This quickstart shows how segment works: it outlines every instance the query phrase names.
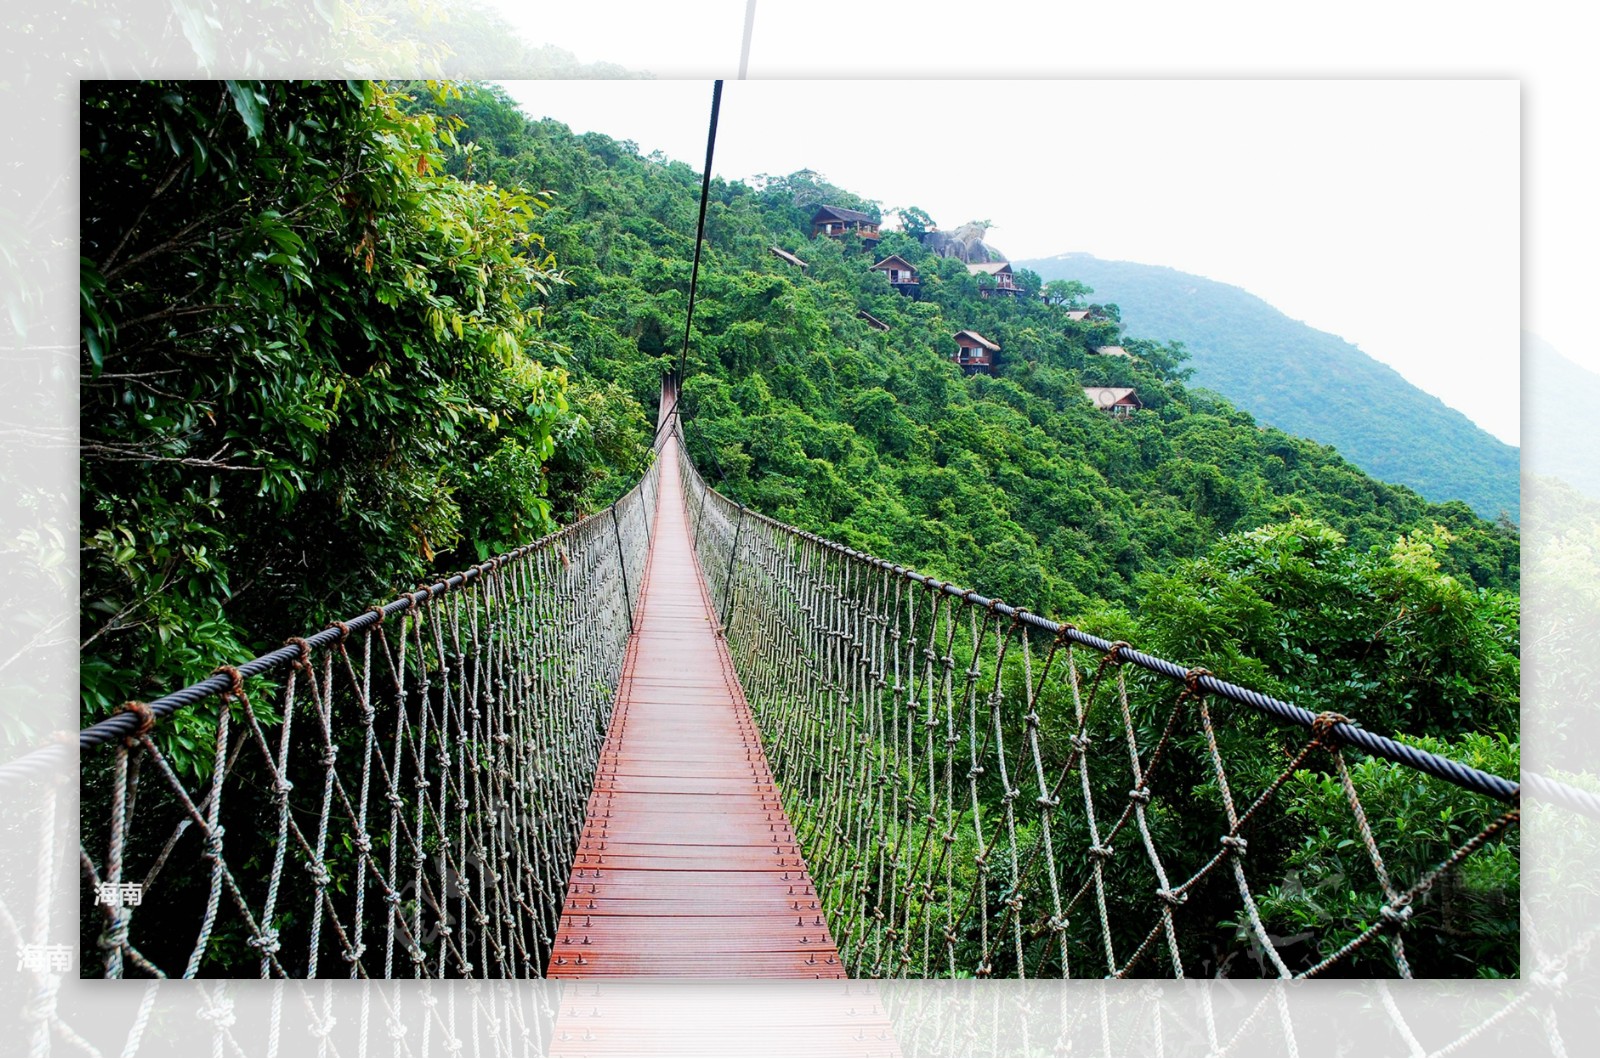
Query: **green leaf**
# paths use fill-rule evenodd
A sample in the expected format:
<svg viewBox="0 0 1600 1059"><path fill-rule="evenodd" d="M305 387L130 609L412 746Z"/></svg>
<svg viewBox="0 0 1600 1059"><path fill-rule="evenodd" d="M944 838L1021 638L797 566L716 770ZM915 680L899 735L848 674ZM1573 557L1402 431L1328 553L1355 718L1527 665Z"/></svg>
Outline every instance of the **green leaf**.
<svg viewBox="0 0 1600 1059"><path fill-rule="evenodd" d="M259 140L264 127L264 121L260 99L254 87L249 83L229 80L224 83L231 95L236 109L246 124L251 140Z"/></svg>

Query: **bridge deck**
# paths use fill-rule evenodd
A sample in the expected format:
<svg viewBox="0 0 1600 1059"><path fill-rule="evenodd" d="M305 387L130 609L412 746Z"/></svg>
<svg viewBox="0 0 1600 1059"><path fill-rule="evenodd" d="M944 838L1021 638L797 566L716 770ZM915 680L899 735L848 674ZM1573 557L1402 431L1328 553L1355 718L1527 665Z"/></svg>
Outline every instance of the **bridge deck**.
<svg viewBox="0 0 1600 1059"><path fill-rule="evenodd" d="M614 715L606 740L548 971L550 977L661 976L702 978L843 977L838 953L774 786L757 731L727 650L692 546L677 456L677 437L663 446L657 519Z"/></svg>

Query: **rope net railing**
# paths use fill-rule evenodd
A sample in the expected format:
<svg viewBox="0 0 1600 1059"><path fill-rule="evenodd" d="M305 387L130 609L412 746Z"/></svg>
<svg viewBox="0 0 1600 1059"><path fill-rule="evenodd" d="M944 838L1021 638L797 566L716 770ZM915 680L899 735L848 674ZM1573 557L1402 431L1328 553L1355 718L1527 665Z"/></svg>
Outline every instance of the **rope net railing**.
<svg viewBox="0 0 1600 1059"><path fill-rule="evenodd" d="M544 971L626 652L656 508L657 466L636 487L613 505L550 536L415 591L155 702L136 704L81 733L81 966L84 977L539 977Z"/></svg>
<svg viewBox="0 0 1600 1059"><path fill-rule="evenodd" d="M709 487L679 446L691 527L714 604L847 969L855 977L1046 977L1472 975L1471 953L1450 952L1465 905L1516 923L1517 783L1361 729L1350 718L1307 711L896 566L748 511ZM1390 870L1389 830L1369 819L1361 792L1388 762L1402 766L1407 783L1462 788L1475 816L1470 835L1405 879ZM1312 812L1322 856L1307 858L1283 823ZM1462 878L1487 857L1511 879L1509 889ZM1357 895L1336 913L1322 906Z"/></svg>

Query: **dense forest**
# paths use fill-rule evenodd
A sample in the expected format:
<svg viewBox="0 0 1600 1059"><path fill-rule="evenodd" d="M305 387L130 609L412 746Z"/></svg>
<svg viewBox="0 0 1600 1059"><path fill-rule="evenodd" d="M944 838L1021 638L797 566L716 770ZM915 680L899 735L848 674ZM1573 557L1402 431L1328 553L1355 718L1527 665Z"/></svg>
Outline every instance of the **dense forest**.
<svg viewBox="0 0 1600 1059"><path fill-rule="evenodd" d="M1100 259L1084 253L1024 262L1047 280L1066 277L1092 285L1100 296L1119 304L1124 322L1137 333L1182 342L1191 355L1192 384L1215 390L1262 420L1294 434L1324 442L1373 476L1409 486L1433 500L1463 499L1485 518L1520 519L1519 452L1347 341L1292 319L1261 299L1237 287L1166 267Z"/></svg>
<svg viewBox="0 0 1600 1059"><path fill-rule="evenodd" d="M495 87L232 83L86 84L83 102L83 703L86 722L130 698L149 698L440 572L474 562L610 502L647 466L654 399L682 341L700 178L689 166L606 137L527 118ZM1187 387L1185 349L1123 332L1115 304L1077 321L1067 312L1096 303L1091 288L1018 272L1022 297L981 296L990 280L894 231L879 244L808 238L811 210L821 202L881 215L881 205L808 172L713 183L683 398L690 453L719 490L773 517L1320 710L1335 710L1503 775L1518 770L1519 538L1514 527L1366 475L1331 448L1264 426L1223 398ZM1494 814L1480 800L1371 761L1358 770L1378 827L1406 870L1424 870ZM1515 844L1472 862L1450 923L1468 962L1426 968L1430 974L1516 973ZM1338 856L1318 845L1319 814L1339 798L1310 776L1289 799L1304 827L1283 837L1289 859ZM1267 903L1286 930L1317 901L1354 921L1366 913L1352 894L1281 893ZM995 373L966 375L952 360L954 333L969 328L1000 345ZM1121 420L1091 406L1083 386L1135 386L1144 408ZM897 253L920 269L919 296L902 296L871 264ZM1125 346L1132 358L1095 356L1108 342ZM161 737L185 746L181 716ZM776 246L806 260L803 270L770 252Z"/></svg>

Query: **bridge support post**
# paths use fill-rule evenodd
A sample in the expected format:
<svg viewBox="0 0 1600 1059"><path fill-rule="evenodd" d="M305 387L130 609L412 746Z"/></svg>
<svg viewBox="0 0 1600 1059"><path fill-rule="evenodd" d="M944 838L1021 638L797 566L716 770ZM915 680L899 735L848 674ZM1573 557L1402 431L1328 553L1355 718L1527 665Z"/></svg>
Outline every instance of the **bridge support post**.
<svg viewBox="0 0 1600 1059"><path fill-rule="evenodd" d="M730 556L727 574L725 578L725 591L726 595L722 620L722 627L725 636L731 617L731 611L733 600L733 574L739 547L746 508L741 502L739 517Z"/></svg>
<svg viewBox="0 0 1600 1059"><path fill-rule="evenodd" d="M621 574L630 633L634 632L634 620L631 593L628 582L625 557L615 501L610 508L618 551L619 567Z"/></svg>
<svg viewBox="0 0 1600 1059"><path fill-rule="evenodd" d="M653 485L648 491L650 495L647 502L644 498L645 489L640 489L641 511L646 537L647 550L653 545L651 523L653 514L658 509L657 486ZM648 472L646 478L642 481L648 481Z"/></svg>
<svg viewBox="0 0 1600 1059"><path fill-rule="evenodd" d="M694 524L693 547L698 555L698 540L703 519L703 514L709 487L705 480L701 477L701 497Z"/></svg>

